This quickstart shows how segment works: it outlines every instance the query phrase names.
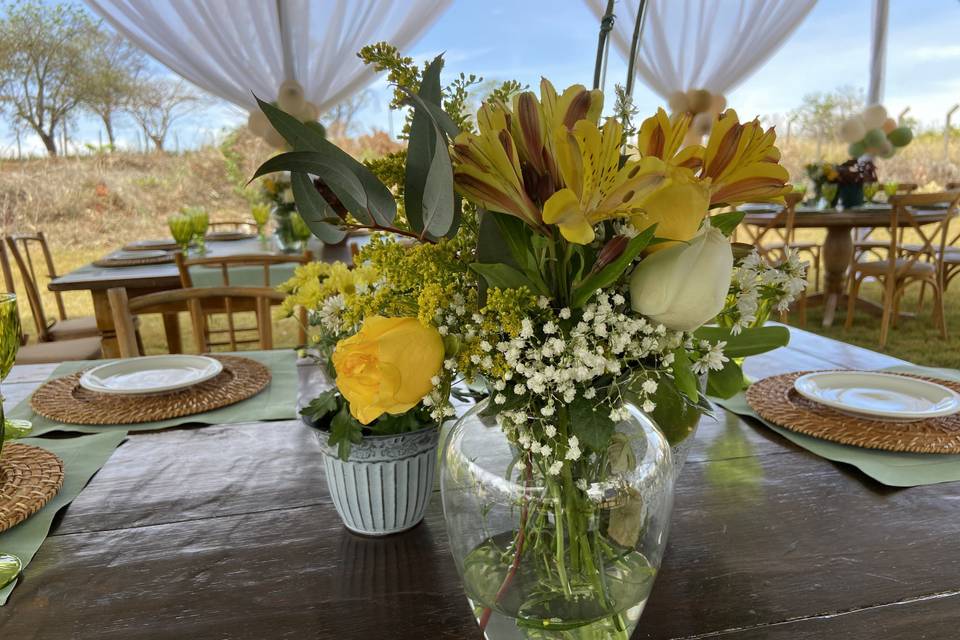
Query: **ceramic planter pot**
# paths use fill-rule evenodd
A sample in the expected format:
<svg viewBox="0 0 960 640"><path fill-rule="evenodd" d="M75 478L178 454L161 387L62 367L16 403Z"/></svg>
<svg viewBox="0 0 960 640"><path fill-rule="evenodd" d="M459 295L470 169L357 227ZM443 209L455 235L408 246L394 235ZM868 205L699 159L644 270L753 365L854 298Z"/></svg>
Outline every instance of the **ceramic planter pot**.
<svg viewBox="0 0 960 640"><path fill-rule="evenodd" d="M401 532L416 526L422 520L434 489L434 481L438 457L437 453L440 431L435 426L400 435L364 437L361 443L352 446L348 460L344 461L338 457L336 447L329 444L329 432L315 429L323 455L327 483L334 505L344 524L350 531L367 536L383 536Z"/></svg>

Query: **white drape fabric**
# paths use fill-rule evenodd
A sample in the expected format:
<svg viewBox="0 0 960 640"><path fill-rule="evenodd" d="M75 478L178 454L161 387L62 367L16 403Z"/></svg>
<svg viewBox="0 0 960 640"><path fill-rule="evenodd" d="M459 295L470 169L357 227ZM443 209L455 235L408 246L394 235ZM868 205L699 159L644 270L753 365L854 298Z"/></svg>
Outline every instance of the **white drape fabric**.
<svg viewBox="0 0 960 640"><path fill-rule="evenodd" d="M355 55L362 46L384 40L403 50L415 42L449 5L452 0L87 0L88 4L112 26L168 68L199 87L249 111L257 107L252 94L273 101L283 80L294 80L304 87L305 99L317 105L321 114L366 86L375 76Z"/></svg>
<svg viewBox="0 0 960 640"><path fill-rule="evenodd" d="M644 28L635 66L638 76L654 91L665 98L678 91L705 89L714 94L725 95L748 77L773 55L803 20L815 4L816 0L671 0L648 0ZM611 36L616 48L626 59L629 55L632 35L640 0L619 0L615 7L616 22ZM605 13L606 0L585 0L599 19Z"/></svg>

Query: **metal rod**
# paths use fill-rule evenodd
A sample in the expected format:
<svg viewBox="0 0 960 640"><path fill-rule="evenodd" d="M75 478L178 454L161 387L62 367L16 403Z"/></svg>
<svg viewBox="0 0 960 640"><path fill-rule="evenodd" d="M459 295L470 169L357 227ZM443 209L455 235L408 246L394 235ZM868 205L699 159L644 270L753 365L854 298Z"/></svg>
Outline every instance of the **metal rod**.
<svg viewBox="0 0 960 640"><path fill-rule="evenodd" d="M601 88L602 78L605 74L606 64L606 58L609 50L608 43L609 34L613 27L615 19L613 12L615 0L608 0L606 10L601 20L600 27L595 65L593 84L593 89L597 89Z"/></svg>
<svg viewBox="0 0 960 640"><path fill-rule="evenodd" d="M626 86L626 93L628 97L632 97L635 73L635 68L636 58L646 13L647 4L647 0L640 0L635 23L628 62Z"/></svg>

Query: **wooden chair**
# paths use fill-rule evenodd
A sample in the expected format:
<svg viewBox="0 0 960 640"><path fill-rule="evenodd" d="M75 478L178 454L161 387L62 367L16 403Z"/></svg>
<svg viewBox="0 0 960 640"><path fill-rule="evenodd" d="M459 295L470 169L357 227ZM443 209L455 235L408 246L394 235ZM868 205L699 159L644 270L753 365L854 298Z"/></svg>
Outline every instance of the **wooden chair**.
<svg viewBox="0 0 960 640"><path fill-rule="evenodd" d="M193 330L195 350L199 353L209 352L211 345L207 340L204 330L205 319L201 304L217 300L228 307L232 305L253 308L256 314L259 348L267 350L273 348L271 304L284 300L284 294L270 288L252 287L210 287L166 291L139 296L130 300L124 288L111 289L107 291L116 330L121 357L126 358L142 355L136 336L133 317L143 314L168 312L171 307L186 305L190 314ZM240 342L231 329L229 344L234 348Z"/></svg>
<svg viewBox="0 0 960 640"><path fill-rule="evenodd" d="M960 230L954 235L949 237L942 258L942 271L943 285L945 290L956 276L960 273ZM949 182L947 185L947 191L955 191L960 190L960 182Z"/></svg>
<svg viewBox="0 0 960 640"><path fill-rule="evenodd" d="M88 337L100 337L94 316L87 316L68 318L61 293L56 291L53 293L57 308L57 319L48 319L45 312L38 283L37 268L38 259L33 252L38 249L47 273L47 277L51 280L57 277L52 255L43 232L36 234L12 234L6 238L7 245L20 273L29 305L33 316L39 342L49 342Z"/></svg>
<svg viewBox="0 0 960 640"><path fill-rule="evenodd" d="M956 214L960 191L926 194L898 195L891 198L892 210L890 216L889 238L885 259L865 261L861 259L852 264L849 280L848 305L845 328L849 329L852 325L857 297L863 280L868 277L876 278L884 288L883 309L879 343L883 348L886 344L890 327L895 325L899 312L900 302L906 287L913 283L918 282L931 287L934 295L934 322L943 338L947 337L943 298L944 284L942 261L950 219ZM949 210L941 222L921 225L913 214L916 210L945 204ZM901 245L903 229L911 229L921 240L921 244L912 248Z"/></svg>
<svg viewBox="0 0 960 640"><path fill-rule="evenodd" d="M69 361L98 359L102 356L100 337L91 337L32 344L27 344L27 337L21 333L19 339L21 344L16 357L16 364L39 364ZM13 277L4 239L0 237L0 272L3 276L4 288L7 293L16 293Z"/></svg>
<svg viewBox="0 0 960 640"><path fill-rule="evenodd" d="M858 261L866 254L871 254L877 259L881 260L885 259L885 251L889 246L889 240L871 238L874 229L866 229L861 237L855 238L854 247L854 261ZM898 183L897 191L897 195L909 195L916 191L920 186L915 183ZM953 190L948 184L947 191ZM901 246L903 240L901 235ZM904 230L901 228L901 234Z"/></svg>
<svg viewBox="0 0 960 640"><path fill-rule="evenodd" d="M228 221L210 222L208 228L208 232L226 232L253 233L257 233L257 226L255 221L232 220Z"/></svg>
<svg viewBox="0 0 960 640"><path fill-rule="evenodd" d="M788 250L793 250L801 256L805 254L809 255L808 264L812 266L814 271L814 290L818 289L820 280L821 248L818 243L810 241L796 241L795 236L795 223L796 207L802 200L802 194L795 192L784 195L786 205L765 225L757 228L752 240L763 258L770 261L786 260ZM766 237L771 237L772 241L764 241Z"/></svg>
<svg viewBox="0 0 960 640"><path fill-rule="evenodd" d="M183 289L195 288L194 280L190 271L191 267L215 269L219 272L222 286L229 287L235 285L231 281L231 269L244 269L249 277L256 277L251 271L262 271L262 278L256 286L271 288L271 266L289 264L303 265L313 261L313 254L309 251L296 255L244 254L226 256L189 258L180 253L175 256ZM202 303L204 335L211 346L231 345L231 349L235 349L237 344L257 342L256 338L246 338L236 339L236 334L253 331L253 327L238 327L235 323L234 313L255 311L249 300L241 302L239 306L228 300L214 300ZM227 329L210 329L210 317L220 314L225 314ZM298 338L300 344L306 344L306 310L301 310ZM229 341L219 341L215 339L221 334L227 334L231 337ZM244 285L252 284L246 281Z"/></svg>

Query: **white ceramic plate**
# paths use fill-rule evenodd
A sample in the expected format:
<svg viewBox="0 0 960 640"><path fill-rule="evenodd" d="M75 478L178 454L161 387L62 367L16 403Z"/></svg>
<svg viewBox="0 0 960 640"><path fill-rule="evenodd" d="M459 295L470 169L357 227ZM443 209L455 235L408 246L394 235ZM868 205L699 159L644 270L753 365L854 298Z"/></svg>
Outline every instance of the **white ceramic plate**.
<svg viewBox="0 0 960 640"><path fill-rule="evenodd" d="M222 371L221 361L205 356L187 355L161 355L124 359L98 366L81 375L80 384L83 388L100 393L115 394L148 394L166 392L188 387L213 378Z"/></svg>
<svg viewBox="0 0 960 640"><path fill-rule="evenodd" d="M851 371L813 373L798 377L793 386L799 394L808 399L844 412L860 416L900 422L913 421L954 414L960 411L960 395L944 386L919 379L887 373Z"/></svg>
<svg viewBox="0 0 960 640"><path fill-rule="evenodd" d="M140 259L159 258L167 255L167 251L161 250L119 250L112 253L108 256L108 260L121 260Z"/></svg>

